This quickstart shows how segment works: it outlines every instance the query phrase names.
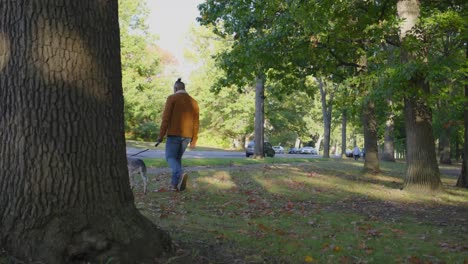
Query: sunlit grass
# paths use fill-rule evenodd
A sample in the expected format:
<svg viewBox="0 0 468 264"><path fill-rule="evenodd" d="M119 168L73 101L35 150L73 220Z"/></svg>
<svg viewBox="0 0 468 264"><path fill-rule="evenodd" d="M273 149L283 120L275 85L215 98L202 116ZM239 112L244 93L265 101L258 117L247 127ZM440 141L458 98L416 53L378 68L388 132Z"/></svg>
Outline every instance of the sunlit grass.
<svg viewBox="0 0 468 264"><path fill-rule="evenodd" d="M271 163L267 160L235 166L229 163L224 167L208 167L214 164L205 163L206 168L191 173L187 191L179 193L167 192L150 193L145 197L138 195L136 201L141 211L160 226L169 231L174 239L190 244L199 241L218 247L225 247L233 253L243 257L245 262L260 263L303 263L307 260L316 263L461 263L468 259L464 245L466 238L465 232L460 229L460 225L442 224L431 218L442 217L435 210L442 210L446 206L468 209L468 190L445 186L444 191L432 195L411 193L401 189L403 183L404 163L382 163L382 172L376 175L362 173L362 163L349 160L318 160L290 164L278 162ZM150 189L156 189L169 180L167 175L151 175ZM443 175L444 183L453 178Z"/></svg>
<svg viewBox="0 0 468 264"><path fill-rule="evenodd" d="M237 158L233 159L221 158L190 158L183 159L183 166L189 167L198 166L226 166L231 167L248 165L252 165L259 164L257 165L265 164L302 163L317 162L317 159L295 158L271 158L270 157L263 159L241 159ZM168 166L166 161L164 159L148 158L143 159L147 165L147 166L151 167L160 168L165 168Z"/></svg>
<svg viewBox="0 0 468 264"><path fill-rule="evenodd" d="M213 189L213 188L217 190L222 189L226 189L235 188L236 186L237 185L233 182L231 177L229 173L224 171L217 171L212 175L208 177L199 177L198 180L199 185L205 185L205 188L209 189Z"/></svg>
<svg viewBox="0 0 468 264"><path fill-rule="evenodd" d="M126 146L128 147L144 149L157 149L164 150L165 148L165 142L160 143L156 148L155 145L156 142L150 142L131 140L126 140ZM201 146L197 146L196 150L203 151L235 151L237 150L219 148L215 147L208 146L204 146L200 145Z"/></svg>

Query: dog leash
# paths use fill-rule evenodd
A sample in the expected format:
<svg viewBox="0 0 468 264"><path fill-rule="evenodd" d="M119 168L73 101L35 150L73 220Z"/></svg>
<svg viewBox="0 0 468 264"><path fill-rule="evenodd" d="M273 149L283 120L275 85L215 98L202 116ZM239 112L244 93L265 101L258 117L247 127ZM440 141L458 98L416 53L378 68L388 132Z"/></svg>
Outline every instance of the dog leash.
<svg viewBox="0 0 468 264"><path fill-rule="evenodd" d="M139 152L131 155L127 157L132 157L147 151L150 149L146 149L144 150Z"/></svg>
<svg viewBox="0 0 468 264"><path fill-rule="evenodd" d="M147 151L150 149L146 149L144 150L139 152L131 155L127 157L132 157ZM157 147L160 143L161 142L156 142L155 147Z"/></svg>

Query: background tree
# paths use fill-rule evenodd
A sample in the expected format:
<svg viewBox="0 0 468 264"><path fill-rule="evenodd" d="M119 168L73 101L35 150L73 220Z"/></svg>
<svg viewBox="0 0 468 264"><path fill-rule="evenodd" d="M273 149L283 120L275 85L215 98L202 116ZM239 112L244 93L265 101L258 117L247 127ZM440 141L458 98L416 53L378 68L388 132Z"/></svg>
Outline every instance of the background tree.
<svg viewBox="0 0 468 264"><path fill-rule="evenodd" d="M201 14L199 21L204 25L212 24L215 28L214 33L224 37L231 35L234 39L230 50L217 55L219 66L225 71L225 75L220 80L216 86L218 89L232 85L236 86L241 90L245 87L255 86L256 95L255 100L256 104L255 111L255 141L262 142L264 137L264 111L265 87L267 80L280 80L271 76L284 76L284 69L290 69L289 59L291 49L287 42L288 38L283 35L289 32L290 13L287 9L287 4L280 1L228 1L222 2L209 0L199 6ZM255 144L255 156L263 157L263 144ZM294 89L298 88L291 82L290 86ZM305 82L305 75L301 81ZM300 53L296 51L296 56Z"/></svg>
<svg viewBox="0 0 468 264"><path fill-rule="evenodd" d="M126 166L120 50L117 1L34 1L28 2L0 1L0 147L0 246L19 259L49 263L104 262L110 259L121 263L148 262L171 249L170 236L140 214L135 207Z"/></svg>
<svg viewBox="0 0 468 264"><path fill-rule="evenodd" d="M407 169L405 181L405 187L415 189L438 189L441 185L440 176L437 163L432 125L432 118L431 97L435 95L434 91L437 84L432 80L431 69L435 69L432 62L436 58L440 58L435 51L439 43L437 35L441 33L454 32L453 36L462 36L461 32L463 23L458 13L451 10L462 9L467 5L457 1L450 1L446 3L432 2L423 2L423 4L416 0L400 0L397 4L398 17L404 21L399 26L400 31L399 35L402 45L400 50L402 55L401 76L408 80L406 84L408 88L405 94L405 122L407 141ZM446 23L432 23L435 27L431 25L431 20L441 22L445 19L435 19L441 12L455 19L444 20Z"/></svg>
<svg viewBox="0 0 468 264"><path fill-rule="evenodd" d="M155 45L156 36L150 34L148 30L147 19L149 12L146 2L139 0L121 0L119 3L119 18L121 42L122 74L122 81L124 97L124 112L126 137L130 139L137 139L141 140L154 141L157 136L159 128L159 124L156 120L160 117L167 95L167 91L171 91L166 87L171 87L172 83L162 74L163 69L170 64L164 59L164 55Z"/></svg>
<svg viewBox="0 0 468 264"><path fill-rule="evenodd" d="M189 40L191 44L192 50L188 51L188 56L194 64L200 65L196 72L192 74L191 81L192 93L199 103L200 109L204 109L200 114L200 120L202 129L200 133L199 141L203 144L215 146L242 148L245 146L245 141L252 133L254 129L253 124L255 109L254 103L252 99L254 96L254 89L247 87L240 93L235 86L227 87L214 93L213 87L216 85L216 81L223 75L222 70L216 67L216 62L212 55L223 51L229 48L229 44L231 40L224 38L218 36L212 32L212 28L206 27L194 28L192 27Z"/></svg>

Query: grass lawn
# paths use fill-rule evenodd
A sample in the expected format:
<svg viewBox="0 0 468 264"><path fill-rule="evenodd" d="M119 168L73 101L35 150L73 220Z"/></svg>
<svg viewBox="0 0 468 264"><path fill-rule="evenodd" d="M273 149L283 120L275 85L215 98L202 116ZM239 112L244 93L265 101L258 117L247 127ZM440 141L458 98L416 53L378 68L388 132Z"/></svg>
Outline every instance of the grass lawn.
<svg viewBox="0 0 468 264"><path fill-rule="evenodd" d="M250 159L241 159L237 161L220 159L200 160L184 159L184 166L206 166L192 168L186 192L166 192L170 179L170 173L153 167L167 167L166 163L156 160L145 160L150 169L150 193L144 196L139 188L135 190L135 202L141 212L170 233L179 251L178 255L191 263L468 263L468 190L455 188L456 176L443 175L444 191L436 194L415 194L400 190L403 181L404 163L381 163L382 173L375 175L361 173L362 161L326 159L268 159L264 162Z"/></svg>

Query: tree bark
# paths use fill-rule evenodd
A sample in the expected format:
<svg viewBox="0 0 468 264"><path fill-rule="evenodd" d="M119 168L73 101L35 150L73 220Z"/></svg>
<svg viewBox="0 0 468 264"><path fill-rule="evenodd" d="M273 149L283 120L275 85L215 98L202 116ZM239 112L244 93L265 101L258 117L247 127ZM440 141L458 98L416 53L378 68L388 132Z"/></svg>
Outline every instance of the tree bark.
<svg viewBox="0 0 468 264"><path fill-rule="evenodd" d="M365 153L364 171L375 173L380 172L379 161L378 157L377 132L378 127L375 112L375 104L371 101L369 102L365 102L363 109L363 118Z"/></svg>
<svg viewBox="0 0 468 264"><path fill-rule="evenodd" d="M319 88L321 96L322 111L324 128L323 151L323 157L325 158L329 158L330 148L331 123L332 111L332 102L334 94L333 92L329 94L330 98L329 97L329 101L327 101L327 92L323 82L321 78L316 78L317 81L319 85ZM319 149L316 150L319 151Z"/></svg>
<svg viewBox="0 0 468 264"><path fill-rule="evenodd" d="M4 248L12 255L30 262L58 263L105 262L111 258L118 263L150 263L155 257L171 251L171 241L169 235L140 214L136 208L128 177L124 133L123 102L121 78L120 47L117 1L0 1L0 244L0 248Z"/></svg>
<svg viewBox="0 0 468 264"><path fill-rule="evenodd" d="M431 126L432 116L431 112L427 105L419 99L414 97L405 98L405 120L406 130L407 164L406 175L404 183L405 188L409 189L424 190L438 190L441 186L440 174L437 162L434 139ZM425 90L428 88L418 88L422 86L427 86L422 79L418 82L414 82L414 86L410 89L421 89Z"/></svg>
<svg viewBox="0 0 468 264"><path fill-rule="evenodd" d="M404 189L417 190L437 190L442 186L436 157L434 137L432 131L432 114L430 109L421 97L418 96L419 93L426 94L430 93L429 86L425 81L423 77L415 73L411 78L408 84L408 94L405 100L405 105L404 109L405 115L405 119L407 159L407 166L404 184ZM420 11L420 4L419 0L399 0L397 3L397 10L399 18L403 20L400 25L400 40L404 42L406 35L410 34L419 17ZM412 56L418 56L410 53L403 49L401 60L403 65L413 60Z"/></svg>
<svg viewBox="0 0 468 264"><path fill-rule="evenodd" d="M347 123L347 114L346 110L342 110L342 125L341 129L342 134L341 151L341 156L342 158L346 158L346 153L345 155L346 150L347 142L346 144L347 133L346 129Z"/></svg>
<svg viewBox="0 0 468 264"><path fill-rule="evenodd" d="M386 161L395 162L395 157L394 136L393 137L394 130L394 114L390 109L387 119L384 134L384 147L381 160ZM391 102L389 102L389 105L391 105Z"/></svg>
<svg viewBox="0 0 468 264"><path fill-rule="evenodd" d="M263 144L264 140L264 98L265 100L264 91L264 87L265 79L263 75L259 75L256 79L256 84L255 107L255 133L254 131L255 137L254 158L264 158L264 148Z"/></svg>

